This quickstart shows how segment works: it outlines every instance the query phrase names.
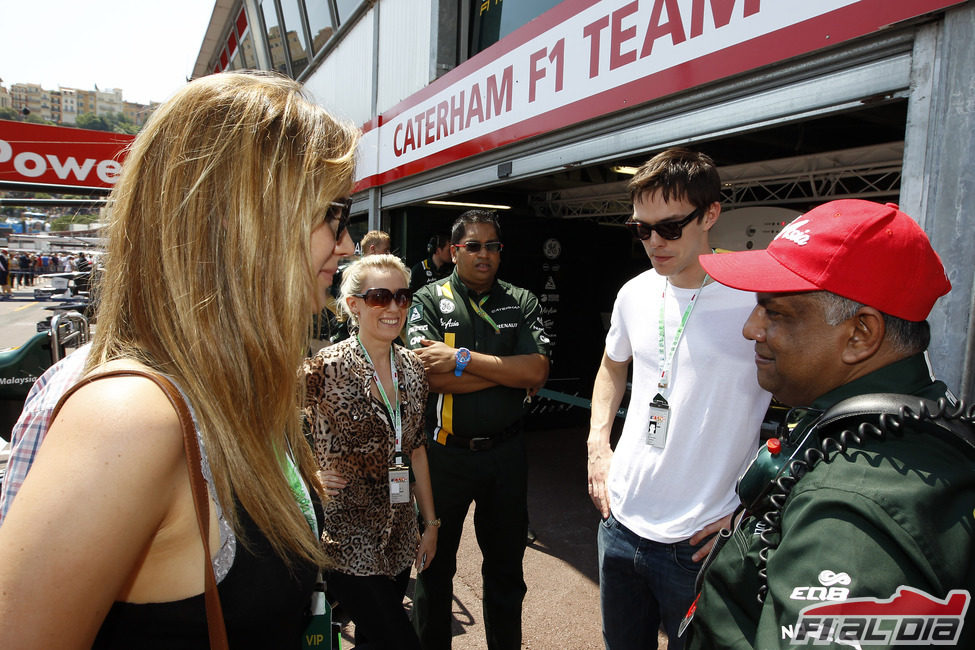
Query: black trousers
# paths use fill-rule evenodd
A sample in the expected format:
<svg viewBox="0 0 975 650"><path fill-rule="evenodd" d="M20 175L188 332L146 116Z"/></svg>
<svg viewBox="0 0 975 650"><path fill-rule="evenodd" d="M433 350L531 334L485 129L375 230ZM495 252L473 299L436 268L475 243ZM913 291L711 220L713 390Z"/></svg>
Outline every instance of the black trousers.
<svg viewBox="0 0 975 650"><path fill-rule="evenodd" d="M527 530L527 463L524 434L518 434L489 450L473 451L429 442L428 457L436 511L442 522L438 537L437 553L430 566L418 576L414 601L414 622L425 650L446 650L452 646L452 581L456 571L456 558L466 516L471 503L475 503L474 524L477 541L482 554L483 613L488 650L517 650L521 648L522 630L521 626L522 604L527 588L523 578L523 567Z"/></svg>
<svg viewBox="0 0 975 650"><path fill-rule="evenodd" d="M378 649L397 649L420 650L419 641L403 606L403 602L410 576L410 568L394 577L377 575L359 576L332 571L325 574L329 595L338 600L355 624L355 650Z"/></svg>

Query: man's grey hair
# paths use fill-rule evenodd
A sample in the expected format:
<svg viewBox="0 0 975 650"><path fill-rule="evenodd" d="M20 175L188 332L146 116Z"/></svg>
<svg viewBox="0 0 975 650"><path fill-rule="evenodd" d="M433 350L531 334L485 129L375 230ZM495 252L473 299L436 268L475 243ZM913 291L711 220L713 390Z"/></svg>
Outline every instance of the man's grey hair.
<svg viewBox="0 0 975 650"><path fill-rule="evenodd" d="M908 321L882 312L885 326L885 337L896 351L905 355L917 354L926 350L930 341L930 329L927 321ZM823 315L828 325L835 326L853 317L864 304L826 291L815 292L823 308Z"/></svg>

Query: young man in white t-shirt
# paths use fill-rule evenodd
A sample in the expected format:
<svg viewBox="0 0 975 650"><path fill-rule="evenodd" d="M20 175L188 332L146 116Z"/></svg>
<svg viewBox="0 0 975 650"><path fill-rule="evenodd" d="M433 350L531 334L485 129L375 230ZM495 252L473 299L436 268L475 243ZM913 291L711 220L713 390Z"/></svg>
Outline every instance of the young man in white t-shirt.
<svg viewBox="0 0 975 650"><path fill-rule="evenodd" d="M761 424L771 396L758 386L754 371L754 352L740 330L754 305L753 296L710 281L697 258L711 252L708 234L720 215L720 180L713 162L706 154L671 148L642 165L629 185L635 213L627 225L642 242L653 267L623 285L615 302L604 354L594 384L588 450L588 491L603 519L598 534L601 605L605 646L610 650L655 648L661 623L668 636L670 650L683 647L676 631L694 598L694 580L718 530L727 526L737 503L734 484L757 449ZM614 452L610 445L611 427L624 394L630 364L633 368L631 396L624 427Z"/></svg>

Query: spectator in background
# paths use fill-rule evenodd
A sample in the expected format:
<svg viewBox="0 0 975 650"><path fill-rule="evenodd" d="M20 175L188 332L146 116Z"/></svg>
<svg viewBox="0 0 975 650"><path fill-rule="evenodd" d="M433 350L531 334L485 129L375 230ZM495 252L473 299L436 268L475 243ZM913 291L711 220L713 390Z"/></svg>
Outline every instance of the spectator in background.
<svg viewBox="0 0 975 650"><path fill-rule="evenodd" d="M391 239L388 233L378 230L373 230L366 233L360 241L360 246L361 256L390 253L391 248Z"/></svg>
<svg viewBox="0 0 975 650"><path fill-rule="evenodd" d="M30 255L26 253L22 253L18 259L20 271L20 286L31 286L33 283L33 262Z"/></svg>
<svg viewBox="0 0 975 650"><path fill-rule="evenodd" d="M0 250L0 283L2 286L3 295L4 299L9 298L11 295L10 281L11 283L10 262L7 249Z"/></svg>
<svg viewBox="0 0 975 650"><path fill-rule="evenodd" d="M424 285L449 276L453 269L453 264L451 260L451 251L449 235L439 234L431 238L427 245L427 251L429 256L412 267L411 272L410 289L415 292Z"/></svg>

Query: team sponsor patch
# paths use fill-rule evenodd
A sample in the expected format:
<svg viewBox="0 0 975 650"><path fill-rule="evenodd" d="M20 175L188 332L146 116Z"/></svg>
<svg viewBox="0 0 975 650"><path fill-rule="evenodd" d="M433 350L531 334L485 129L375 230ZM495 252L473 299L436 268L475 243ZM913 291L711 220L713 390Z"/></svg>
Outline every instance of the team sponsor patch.
<svg viewBox="0 0 975 650"><path fill-rule="evenodd" d="M809 219L802 220L798 218L786 226L778 233L774 239L785 239L793 242L800 246L805 246L810 239L812 230L801 230L802 227L809 223Z"/></svg>
<svg viewBox="0 0 975 650"><path fill-rule="evenodd" d="M441 298L439 305L440 311L445 314L448 314L453 312L455 308L455 303L447 298Z"/></svg>
<svg viewBox="0 0 975 650"><path fill-rule="evenodd" d="M455 320L450 319L446 319L441 318L440 320L442 329L448 329L454 327L459 327L459 322Z"/></svg>
<svg viewBox="0 0 975 650"><path fill-rule="evenodd" d="M960 638L971 596L968 590L953 590L942 600L922 591L902 584L889 599L867 598L855 598L839 602L827 602L810 605L802 609L795 626L781 626L782 640L790 639L790 645L843 645L855 647L867 646L932 645L956 645Z"/></svg>
<svg viewBox="0 0 975 650"><path fill-rule="evenodd" d="M550 260L556 259L560 256L562 249L560 241L551 237L543 243L543 255Z"/></svg>
<svg viewBox="0 0 975 650"><path fill-rule="evenodd" d="M836 573L830 570L822 570L818 576L819 586L796 586L790 594L790 600L823 601L842 601L847 599L849 592L847 586L851 585L852 580L848 574L844 572Z"/></svg>
<svg viewBox="0 0 975 650"><path fill-rule="evenodd" d="M410 309L408 320L411 323L422 319L422 305L418 304L413 304Z"/></svg>

